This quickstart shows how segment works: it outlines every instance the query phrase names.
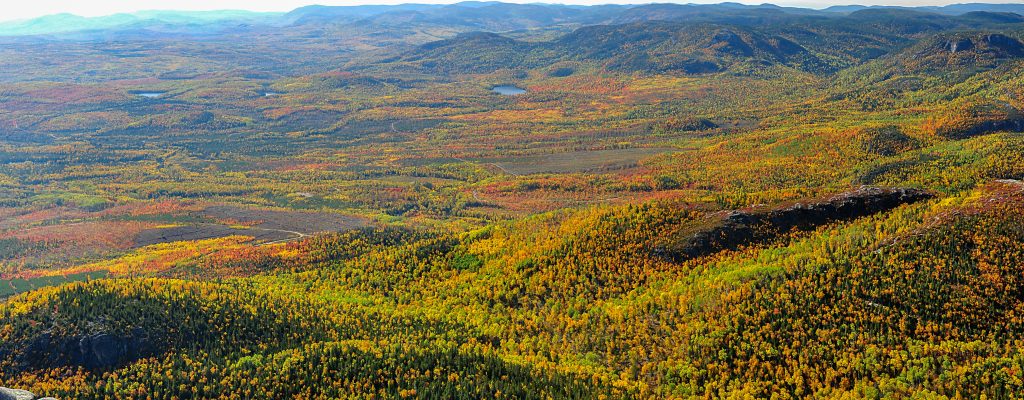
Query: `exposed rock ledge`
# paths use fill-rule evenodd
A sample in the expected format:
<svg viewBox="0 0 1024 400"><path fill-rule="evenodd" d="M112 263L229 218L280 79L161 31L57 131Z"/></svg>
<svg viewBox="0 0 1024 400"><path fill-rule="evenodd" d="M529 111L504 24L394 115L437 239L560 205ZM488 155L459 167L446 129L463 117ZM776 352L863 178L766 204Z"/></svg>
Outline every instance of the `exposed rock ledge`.
<svg viewBox="0 0 1024 400"><path fill-rule="evenodd" d="M694 229L683 229L656 251L662 255L677 262L747 245L767 241L792 230L809 230L828 223L850 220L890 210L899 206L931 198L931 194L922 190L909 188L892 188L862 187L856 190L835 195L828 198L797 203L787 207L767 210L749 211L732 211L700 228Z"/></svg>
<svg viewBox="0 0 1024 400"><path fill-rule="evenodd" d="M69 365L83 367L90 370L99 370L121 366L144 357L158 353L158 348L143 328L135 328L127 335L123 335L101 332L63 337L44 333L40 335L28 345L21 360L24 366L31 368L44 368Z"/></svg>
<svg viewBox="0 0 1024 400"><path fill-rule="evenodd" d="M51 397L46 397L37 399L33 393L23 390L13 389L2 387L0 387L0 400L56 400Z"/></svg>

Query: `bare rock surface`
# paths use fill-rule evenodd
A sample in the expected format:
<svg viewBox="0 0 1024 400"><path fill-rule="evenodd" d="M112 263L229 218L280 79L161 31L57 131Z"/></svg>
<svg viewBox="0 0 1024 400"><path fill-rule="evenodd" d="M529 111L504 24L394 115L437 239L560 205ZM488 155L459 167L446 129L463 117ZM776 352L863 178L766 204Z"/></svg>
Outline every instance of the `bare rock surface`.
<svg viewBox="0 0 1024 400"><path fill-rule="evenodd" d="M31 400L35 399L35 395L32 393L24 390L12 389L8 388L0 387L0 400Z"/></svg>
<svg viewBox="0 0 1024 400"><path fill-rule="evenodd" d="M656 251L671 259L680 261L769 240L792 230L809 230L824 224L855 219L890 210L899 206L931 198L931 194L922 190L910 188L883 188L866 186L855 190L816 200L795 203L789 206L769 210L747 211L732 211L702 227L695 230L683 230Z"/></svg>

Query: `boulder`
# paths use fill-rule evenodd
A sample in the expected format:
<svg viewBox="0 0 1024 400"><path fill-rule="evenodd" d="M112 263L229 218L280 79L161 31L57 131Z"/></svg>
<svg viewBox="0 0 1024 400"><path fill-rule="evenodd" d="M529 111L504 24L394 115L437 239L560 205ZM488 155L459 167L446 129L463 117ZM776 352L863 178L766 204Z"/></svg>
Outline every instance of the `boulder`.
<svg viewBox="0 0 1024 400"><path fill-rule="evenodd" d="M32 393L24 390L12 389L0 387L0 400L33 400L36 396Z"/></svg>

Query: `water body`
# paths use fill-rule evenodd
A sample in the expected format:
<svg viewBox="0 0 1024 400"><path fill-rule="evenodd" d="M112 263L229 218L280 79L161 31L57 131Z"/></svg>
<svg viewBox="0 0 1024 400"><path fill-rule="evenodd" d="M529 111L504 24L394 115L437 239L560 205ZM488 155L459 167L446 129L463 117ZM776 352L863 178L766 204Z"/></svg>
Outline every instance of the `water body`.
<svg viewBox="0 0 1024 400"><path fill-rule="evenodd" d="M515 86L507 85L502 85L491 88L493 89L491 90L502 95L518 95L525 94L527 91L524 89Z"/></svg>
<svg viewBox="0 0 1024 400"><path fill-rule="evenodd" d="M149 98L156 98L161 96L167 93L168 92L137 92L133 94L135 94L142 97Z"/></svg>
<svg viewBox="0 0 1024 400"><path fill-rule="evenodd" d="M283 94L278 92L273 92L267 91L269 92L264 92L261 94L265 97L277 96Z"/></svg>

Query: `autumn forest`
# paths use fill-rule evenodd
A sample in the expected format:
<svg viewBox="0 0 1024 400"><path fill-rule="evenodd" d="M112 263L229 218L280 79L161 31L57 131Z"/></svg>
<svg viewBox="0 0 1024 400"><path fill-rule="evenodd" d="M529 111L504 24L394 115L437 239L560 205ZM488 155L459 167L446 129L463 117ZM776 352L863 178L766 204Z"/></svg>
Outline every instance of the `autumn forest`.
<svg viewBox="0 0 1024 400"><path fill-rule="evenodd" d="M966 4L941 7L835 7L815 9L729 3L577 6L466 1L455 5L307 6L288 12L153 12L89 18L63 14L0 24L0 386L63 399L417 399L1024 398L1024 5Z"/></svg>

